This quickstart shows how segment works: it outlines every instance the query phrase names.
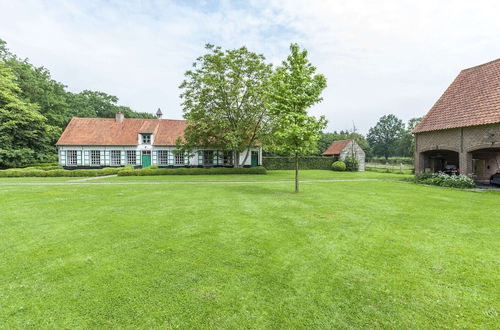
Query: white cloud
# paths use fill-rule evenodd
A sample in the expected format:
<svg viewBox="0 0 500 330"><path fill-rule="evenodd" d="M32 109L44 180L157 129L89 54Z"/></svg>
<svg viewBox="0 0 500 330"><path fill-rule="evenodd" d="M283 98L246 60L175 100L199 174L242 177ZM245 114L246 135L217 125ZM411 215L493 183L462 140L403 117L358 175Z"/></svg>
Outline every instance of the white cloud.
<svg viewBox="0 0 500 330"><path fill-rule="evenodd" d="M324 95L324 102L313 109L314 114L325 114L330 121L330 129L350 128L353 120L364 133L384 114L393 113L406 120L425 113L461 69L495 59L500 53L500 24L497 18L500 8L498 1L344 1L254 0L248 3L228 1L173 2L159 1L41 1L0 1L0 38L5 39L12 51L50 69L55 79L67 84L72 91L94 89L117 95L121 103L140 111L154 112L160 106L168 118L182 117L178 86L194 59L202 54L204 44L208 42L232 48L244 45L264 55L275 64L286 56L290 42L298 42L309 50L311 60L328 79L329 85Z"/></svg>

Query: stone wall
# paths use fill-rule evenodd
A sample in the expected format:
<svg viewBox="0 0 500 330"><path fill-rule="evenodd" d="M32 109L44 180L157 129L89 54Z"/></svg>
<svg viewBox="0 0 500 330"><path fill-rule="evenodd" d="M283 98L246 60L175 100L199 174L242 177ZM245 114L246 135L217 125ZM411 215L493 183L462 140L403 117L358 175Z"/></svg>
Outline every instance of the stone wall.
<svg viewBox="0 0 500 330"><path fill-rule="evenodd" d="M354 147L354 152L355 156L358 160L359 164L359 171L365 171L365 153L362 149L356 142L352 141L340 152L339 158L340 160L344 160L345 158L350 156Z"/></svg>

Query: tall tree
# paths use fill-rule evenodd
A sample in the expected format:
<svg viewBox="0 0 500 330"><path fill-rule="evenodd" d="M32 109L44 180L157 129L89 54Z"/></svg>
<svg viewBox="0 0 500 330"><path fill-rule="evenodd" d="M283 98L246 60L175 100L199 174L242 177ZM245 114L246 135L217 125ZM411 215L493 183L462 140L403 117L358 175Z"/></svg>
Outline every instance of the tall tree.
<svg viewBox="0 0 500 330"><path fill-rule="evenodd" d="M13 167L22 165L32 162L49 160L51 154L54 154L55 150L52 143L62 131L58 128L47 124L47 119L39 113L39 106L35 104L24 101L21 96L22 92L16 82L15 74L4 63L0 61L0 167Z"/></svg>
<svg viewBox="0 0 500 330"><path fill-rule="evenodd" d="M184 115L189 124L185 131L183 143L199 146L232 150L235 157L234 165L238 167L239 154L246 150L245 156L242 162L244 165L249 153L249 148L262 139L268 117L263 97L264 93L271 71L271 65L266 63L264 56L249 51L244 47L232 50L223 50L212 45L206 45L207 54L200 57L193 64L193 69L185 72L185 79L180 86L182 90L181 96Z"/></svg>
<svg viewBox="0 0 500 330"><path fill-rule="evenodd" d="M390 156L394 156L396 153L400 144L400 140L404 131L404 122L391 113L390 115L382 116L374 127L370 128L367 139L375 155L385 157L386 161Z"/></svg>
<svg viewBox="0 0 500 330"><path fill-rule="evenodd" d="M408 157L414 157L415 140L412 131L418 124L422 120L422 116L417 118L413 118L409 120L404 131L403 131L400 143L399 151L401 156Z"/></svg>
<svg viewBox="0 0 500 330"><path fill-rule="evenodd" d="M269 137L270 148L274 151L294 157L295 161L295 192L299 192L299 172L298 161L300 156L317 152L317 144L321 130L326 127L327 121L322 115L319 119L308 115L308 109L313 105L322 101L321 94L326 87L326 78L320 74L316 74L316 69L308 60L306 50L302 49L296 44L291 44L290 49L291 53L273 73L268 91L268 97L272 131Z"/></svg>

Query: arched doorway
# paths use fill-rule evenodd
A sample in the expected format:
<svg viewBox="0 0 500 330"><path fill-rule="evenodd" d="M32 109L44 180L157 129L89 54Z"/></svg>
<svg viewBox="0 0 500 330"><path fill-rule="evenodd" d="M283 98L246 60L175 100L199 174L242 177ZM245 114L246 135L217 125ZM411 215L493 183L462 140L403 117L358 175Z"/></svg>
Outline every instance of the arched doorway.
<svg viewBox="0 0 500 330"><path fill-rule="evenodd" d="M489 183L491 176L497 173L500 173L500 147L490 147L488 148L477 149L469 152L472 159L472 171L476 178L476 181L483 183Z"/></svg>
<svg viewBox="0 0 500 330"><path fill-rule="evenodd" d="M453 167L459 170L459 153L455 151L449 150L429 150L427 151L421 152L421 159L420 170L427 172L436 172L443 171L447 168Z"/></svg>

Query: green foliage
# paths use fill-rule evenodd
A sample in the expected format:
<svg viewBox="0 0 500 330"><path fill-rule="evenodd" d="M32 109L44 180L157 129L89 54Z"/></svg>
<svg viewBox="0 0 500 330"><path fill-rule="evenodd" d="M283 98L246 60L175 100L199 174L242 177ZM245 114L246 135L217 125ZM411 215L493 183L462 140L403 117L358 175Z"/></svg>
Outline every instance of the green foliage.
<svg viewBox="0 0 500 330"><path fill-rule="evenodd" d="M366 155L368 156L370 151L370 147L366 139L362 134L342 130L338 132L337 131L331 132L320 132L320 136L318 142L318 150L320 154L324 152L330 146L332 142L341 140L352 139L364 150Z"/></svg>
<svg viewBox="0 0 500 330"><path fill-rule="evenodd" d="M93 177L100 176L113 175L117 174L125 169L119 167L98 169L78 169L74 170L56 169L51 169L32 167L26 168L15 168L4 170L0 170L0 177Z"/></svg>
<svg viewBox="0 0 500 330"><path fill-rule="evenodd" d="M386 159L384 158L386 157L372 157L366 159L366 162L376 163L380 164L384 164L388 163L394 165L404 164L405 165L412 165L414 164L414 160L410 157L390 157Z"/></svg>
<svg viewBox="0 0 500 330"><path fill-rule="evenodd" d="M344 161L346 165L346 170L349 171L358 171L359 169L359 162L358 158L354 157L353 157L349 155L344 160Z"/></svg>
<svg viewBox="0 0 500 330"><path fill-rule="evenodd" d="M52 79L49 71L43 67L37 67L30 63L28 59L20 59L8 50L4 41L0 39L0 164L0 168L24 166L29 163L57 159L56 150L54 145L66 125L73 116L88 117L113 117L115 113L120 111L130 118L156 118L150 114L133 112L130 108L116 105L118 98L101 92L86 91L76 94L66 91L66 86Z"/></svg>
<svg viewBox="0 0 500 330"><path fill-rule="evenodd" d="M460 189L472 188L477 187L472 177L463 174L459 175L450 175L440 172L438 173L419 173L415 175L414 181L417 183L432 185L435 185L443 187L462 188Z"/></svg>
<svg viewBox="0 0 500 330"><path fill-rule="evenodd" d="M367 138L375 156L384 156L386 159L391 156L395 155L400 144L400 141L404 131L404 123L393 114L382 116L374 127L370 128Z"/></svg>
<svg viewBox="0 0 500 330"><path fill-rule="evenodd" d="M15 76L10 68L0 61L0 168L20 166L29 163L38 162L47 160L47 155L53 153L55 149L52 144L61 132L59 128L47 124L47 120L44 116L40 114L38 105L23 100L21 96L21 91L15 81Z"/></svg>
<svg viewBox="0 0 500 330"><path fill-rule="evenodd" d="M322 101L321 94L326 87L326 78L320 74L316 74L316 69L308 60L306 50L301 50L297 44L291 44L290 49L291 53L281 66L276 69L271 78L268 93L268 106L270 114L271 133L268 139L269 149L275 152L288 155L294 157L296 161L296 170L295 191L298 192L298 157L317 152L317 144L321 130L326 127L327 121L323 116L318 119L308 115L307 110L312 106Z"/></svg>
<svg viewBox="0 0 500 330"><path fill-rule="evenodd" d="M131 170L123 170L118 172L118 176L146 176L169 175L211 175L234 174L267 174L265 167L255 167L253 168L162 168L156 169L150 168Z"/></svg>
<svg viewBox="0 0 500 330"><path fill-rule="evenodd" d="M342 161L336 161L331 165L331 169L334 171L346 171L347 168L346 163L345 163Z"/></svg>
<svg viewBox="0 0 500 330"><path fill-rule="evenodd" d="M330 169L332 162L332 157L308 156L303 157L299 158L299 168L304 170L321 169L326 170ZM294 158L279 156L273 157L263 157L262 162L263 166L268 170L290 170L295 169L295 160Z"/></svg>
<svg viewBox="0 0 500 330"><path fill-rule="evenodd" d="M198 58L191 69L185 73L185 79L181 84L184 116L190 125L185 129L184 140L180 143L188 145L187 149L197 146L209 147L219 149L233 150L239 153L256 144L257 141L262 139L267 118L267 111L263 99L271 70L271 65L267 64L263 55L259 55L249 51L244 47L237 49L224 51L219 47L207 44L206 49L208 53Z"/></svg>
<svg viewBox="0 0 500 330"><path fill-rule="evenodd" d="M406 128L403 132L400 141L399 151L398 154L404 157L409 157L413 158L414 156L415 140L412 131L418 124L422 120L422 116L418 118L413 118L408 121Z"/></svg>

